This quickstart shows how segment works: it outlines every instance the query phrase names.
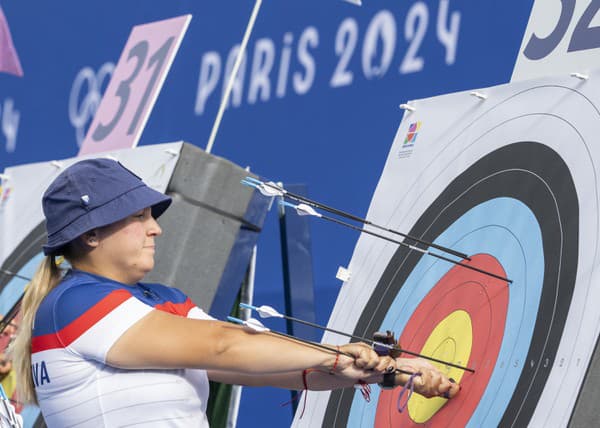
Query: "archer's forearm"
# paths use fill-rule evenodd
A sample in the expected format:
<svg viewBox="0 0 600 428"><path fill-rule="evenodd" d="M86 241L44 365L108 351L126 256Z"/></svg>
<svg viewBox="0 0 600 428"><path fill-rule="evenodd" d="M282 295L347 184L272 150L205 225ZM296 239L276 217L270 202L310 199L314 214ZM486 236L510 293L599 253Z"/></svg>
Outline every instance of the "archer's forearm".
<svg viewBox="0 0 600 428"><path fill-rule="evenodd" d="M294 371L299 372L306 368L330 369L339 358L341 363L343 356L336 358L336 351L330 352L295 341L266 333L255 333L231 324L215 321L193 320L158 311L152 311L123 334L107 354L107 364L123 368L177 368L182 367L229 371L244 374L255 374L260 375L282 373Z"/></svg>
<svg viewBox="0 0 600 428"><path fill-rule="evenodd" d="M247 386L257 387L268 386L294 390L304 390L305 388L301 371L277 374L259 375L235 374L213 370L208 372L209 380L217 382ZM337 389L353 387L355 382L347 379L342 378L338 375L332 375L326 372L318 371L311 371L306 375L307 389L316 391Z"/></svg>

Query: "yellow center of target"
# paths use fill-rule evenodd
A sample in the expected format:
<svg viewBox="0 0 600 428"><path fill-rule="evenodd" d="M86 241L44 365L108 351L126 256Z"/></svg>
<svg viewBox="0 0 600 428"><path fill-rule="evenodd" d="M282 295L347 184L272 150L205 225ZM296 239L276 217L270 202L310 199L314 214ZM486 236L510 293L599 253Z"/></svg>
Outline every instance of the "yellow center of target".
<svg viewBox="0 0 600 428"><path fill-rule="evenodd" d="M471 353L473 340L473 332L471 319L468 313L462 310L458 310L451 313L438 324L432 332L421 351L422 354L463 366L467 364ZM408 407L409 415L415 423L425 423L446 403L447 399L438 397L428 399L416 393L409 399ZM432 362L440 371L459 383L464 372L459 369L447 366L441 363Z"/></svg>

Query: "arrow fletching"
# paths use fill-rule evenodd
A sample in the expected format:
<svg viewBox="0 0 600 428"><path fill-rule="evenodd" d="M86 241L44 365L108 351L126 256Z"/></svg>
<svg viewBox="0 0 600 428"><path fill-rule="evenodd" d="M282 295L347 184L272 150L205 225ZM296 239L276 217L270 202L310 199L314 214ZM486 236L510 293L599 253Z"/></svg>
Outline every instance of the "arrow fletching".
<svg viewBox="0 0 600 428"><path fill-rule="evenodd" d="M258 307L248 304L244 303L240 303L239 306L241 308L253 310L257 312L261 318L268 318L272 317L283 318L284 316L272 307L265 305Z"/></svg>
<svg viewBox="0 0 600 428"><path fill-rule="evenodd" d="M243 320L230 316L226 317L230 322L245 326L256 332L269 332L270 330L264 326L261 322L253 318L247 320Z"/></svg>
<svg viewBox="0 0 600 428"><path fill-rule="evenodd" d="M302 203L298 205L297 204L296 209L298 215L304 216L308 215L312 216L321 217L323 216L307 204Z"/></svg>
<svg viewBox="0 0 600 428"><path fill-rule="evenodd" d="M256 309L261 318L275 317L279 318L283 318L283 315L278 312L273 308L269 306L265 305L262 305L262 306Z"/></svg>

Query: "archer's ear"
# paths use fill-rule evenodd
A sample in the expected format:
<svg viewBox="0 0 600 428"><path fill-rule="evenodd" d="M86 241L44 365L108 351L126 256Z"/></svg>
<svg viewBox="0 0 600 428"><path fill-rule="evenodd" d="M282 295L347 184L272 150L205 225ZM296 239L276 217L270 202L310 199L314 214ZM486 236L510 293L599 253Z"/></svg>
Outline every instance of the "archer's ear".
<svg viewBox="0 0 600 428"><path fill-rule="evenodd" d="M96 248L99 244L99 235L97 229L96 229L89 231L80 236L80 242L86 246L90 248Z"/></svg>

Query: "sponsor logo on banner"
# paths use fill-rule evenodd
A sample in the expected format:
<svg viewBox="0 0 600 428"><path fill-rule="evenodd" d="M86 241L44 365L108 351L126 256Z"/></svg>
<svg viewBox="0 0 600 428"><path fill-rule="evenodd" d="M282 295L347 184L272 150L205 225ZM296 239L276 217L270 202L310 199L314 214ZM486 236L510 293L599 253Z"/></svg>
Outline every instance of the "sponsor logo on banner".
<svg viewBox="0 0 600 428"><path fill-rule="evenodd" d="M417 136L421 126L421 123L422 122L419 121L412 123L409 125L409 129L404 140L403 147L403 148L412 147L414 146Z"/></svg>
<svg viewBox="0 0 600 428"><path fill-rule="evenodd" d="M421 128L422 122L418 121L410 124L402 145L401 149L398 155L399 158L404 158L410 156L413 150L416 143L417 137Z"/></svg>

